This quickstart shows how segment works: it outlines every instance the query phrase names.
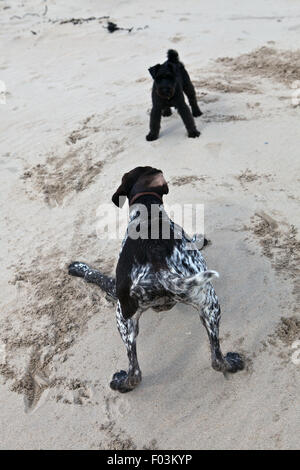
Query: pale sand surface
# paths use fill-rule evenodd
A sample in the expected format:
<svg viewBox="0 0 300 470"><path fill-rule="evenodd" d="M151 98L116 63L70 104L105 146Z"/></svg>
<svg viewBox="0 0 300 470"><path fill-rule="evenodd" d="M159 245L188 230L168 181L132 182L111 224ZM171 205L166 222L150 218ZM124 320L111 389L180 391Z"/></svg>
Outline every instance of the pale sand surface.
<svg viewBox="0 0 300 470"><path fill-rule="evenodd" d="M177 449L252 448L282 449L299 448L299 413L300 365L292 361L292 344L300 338L299 311L299 156L300 106L292 106L293 82L300 77L300 2L294 0L250 1L108 1L0 0L0 77L7 85L6 105L1 104L0 192L1 196L0 238L1 320L0 448L128 449L139 448ZM138 165L151 165L162 169L170 185L167 203L205 203L205 234L213 243L204 251L210 268L221 273L215 285L222 307L221 335L223 351L237 350L248 356L247 369L227 380L210 367L208 340L196 313L186 306L176 306L172 311L159 314L149 311L142 318L138 347L144 382L132 393L120 396L107 386L114 371L127 366L126 352L115 326L114 309L97 287L67 276L66 265L76 259L84 260L108 273L113 273L121 240L99 240L96 235L96 208L111 199L123 173ZM145 141L149 119L151 78L146 68L164 60L167 48L177 48L195 84L204 115L196 121L203 135L198 139L189 139L177 114L163 120L161 138L152 144ZM124 27L134 27L133 32L118 31L110 35L98 19L80 24L60 24L58 20L106 16Z"/></svg>

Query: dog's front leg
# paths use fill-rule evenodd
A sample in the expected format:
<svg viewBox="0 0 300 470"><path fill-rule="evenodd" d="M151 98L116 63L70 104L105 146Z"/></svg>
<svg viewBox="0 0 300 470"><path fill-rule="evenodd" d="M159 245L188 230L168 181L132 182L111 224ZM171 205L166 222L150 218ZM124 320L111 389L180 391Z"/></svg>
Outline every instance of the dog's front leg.
<svg viewBox="0 0 300 470"><path fill-rule="evenodd" d="M189 108L185 102L185 100L181 101L177 108L180 115L184 123L188 133L188 137L194 138L200 136L200 132L197 130L194 119Z"/></svg>
<svg viewBox="0 0 300 470"><path fill-rule="evenodd" d="M209 302L200 310L200 318L207 332L209 338L211 350L212 366L215 370L223 372L225 376L226 372L234 373L244 368L244 364L240 355L235 352L228 352L225 357L222 354L219 342L219 325L221 313L217 298L212 289Z"/></svg>
<svg viewBox="0 0 300 470"><path fill-rule="evenodd" d="M134 318L125 319L122 314L122 310L120 302L118 302L116 314L117 324L119 332L124 343L126 345L129 364L128 372L122 370L114 374L111 382L110 383L110 387L114 390L124 393L131 391L141 382L142 376L137 359L136 340L139 330L139 315L136 313Z"/></svg>
<svg viewBox="0 0 300 470"><path fill-rule="evenodd" d="M158 139L160 128L161 118L161 114L162 112L160 107L155 105L154 105L151 111L150 118L150 131L146 137L147 142L148 141L152 141Z"/></svg>

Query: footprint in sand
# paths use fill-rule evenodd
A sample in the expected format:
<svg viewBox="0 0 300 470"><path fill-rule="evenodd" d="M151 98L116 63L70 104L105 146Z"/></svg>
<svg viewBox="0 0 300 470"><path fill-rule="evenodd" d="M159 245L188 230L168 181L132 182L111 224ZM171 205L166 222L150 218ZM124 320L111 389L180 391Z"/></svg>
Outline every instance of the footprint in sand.
<svg viewBox="0 0 300 470"><path fill-rule="evenodd" d="M84 386L73 392L73 403L77 405L83 405L90 404L91 402L92 394L92 390L89 388L85 386Z"/></svg>
<svg viewBox="0 0 300 470"><path fill-rule="evenodd" d="M185 38L179 34L177 34L173 37L168 39L172 42L175 43L177 43L183 40Z"/></svg>
<svg viewBox="0 0 300 470"><path fill-rule="evenodd" d="M71 383L66 383L65 378L61 384L64 390L59 391L56 397L56 401L64 404L73 405L80 405L80 406L92 404L93 391L91 387L84 382L77 379L70 382Z"/></svg>
<svg viewBox="0 0 300 470"><path fill-rule="evenodd" d="M105 412L109 421L115 421L127 415L131 412L131 406L127 399L125 397L119 396L113 396L115 395L106 397L104 406L105 408Z"/></svg>
<svg viewBox="0 0 300 470"><path fill-rule="evenodd" d="M34 350L30 357L28 366L23 377L15 386L16 391L22 392L24 396L24 405L25 413L32 413L38 410L46 401L49 391L49 379L47 375L47 369L43 363L42 356L38 350Z"/></svg>

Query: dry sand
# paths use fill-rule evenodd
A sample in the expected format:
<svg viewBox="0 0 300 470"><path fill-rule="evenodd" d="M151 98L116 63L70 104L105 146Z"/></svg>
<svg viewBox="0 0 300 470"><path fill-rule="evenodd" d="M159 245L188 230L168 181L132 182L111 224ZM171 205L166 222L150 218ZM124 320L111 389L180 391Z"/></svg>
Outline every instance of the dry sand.
<svg viewBox="0 0 300 470"><path fill-rule="evenodd" d="M204 2L168 0L161 2L134 1L30 0L23 2L0 0L1 80L6 83L6 104L0 104L1 124L0 174L1 228L0 396L1 400L0 448L129 449L139 448L176 449L284 449L299 448L299 410L300 364L292 360L294 342L300 339L299 302L299 108L297 104L300 74L299 34L300 30L300 3L295 0L238 2L233 0ZM134 392L120 396L107 386L113 372L127 365L126 354L115 325L114 308L97 287L67 276L66 265L76 259L84 260L108 273L113 273L121 240L98 240L96 233L96 212L98 205L109 201L124 172L141 163L162 168L170 186L167 203L205 203L205 232L211 243L204 251L210 268L221 273L215 285L223 310L221 329L223 351L238 350L247 356L247 369L227 380L210 367L208 341L195 311L182 305L160 315L149 310L142 318L138 345L144 383ZM197 140L188 139L178 115L163 119L161 138L152 144L145 141L149 118L151 79L146 68L164 59L167 48L177 48L196 86L204 116L196 120L203 135ZM107 32L105 15L130 31Z"/></svg>

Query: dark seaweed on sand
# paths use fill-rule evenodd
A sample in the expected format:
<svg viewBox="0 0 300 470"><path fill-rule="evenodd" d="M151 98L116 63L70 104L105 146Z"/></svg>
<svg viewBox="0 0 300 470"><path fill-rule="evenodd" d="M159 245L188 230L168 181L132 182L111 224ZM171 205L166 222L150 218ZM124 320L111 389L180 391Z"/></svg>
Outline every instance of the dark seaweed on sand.
<svg viewBox="0 0 300 470"><path fill-rule="evenodd" d="M118 26L116 23L108 21L106 29L111 33L112 33L118 30L125 30L129 32L130 33L133 29L133 27L129 28L125 28L119 27Z"/></svg>

